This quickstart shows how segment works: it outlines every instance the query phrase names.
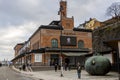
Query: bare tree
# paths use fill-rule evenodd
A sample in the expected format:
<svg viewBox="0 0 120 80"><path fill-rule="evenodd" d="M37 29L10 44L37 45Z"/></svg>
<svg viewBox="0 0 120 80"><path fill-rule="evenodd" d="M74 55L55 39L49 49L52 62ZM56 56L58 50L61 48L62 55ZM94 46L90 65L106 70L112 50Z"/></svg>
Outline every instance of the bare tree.
<svg viewBox="0 0 120 80"><path fill-rule="evenodd" d="M118 19L120 19L120 2L116 2L114 3L110 6L107 8L107 13L105 13L109 16L116 17Z"/></svg>

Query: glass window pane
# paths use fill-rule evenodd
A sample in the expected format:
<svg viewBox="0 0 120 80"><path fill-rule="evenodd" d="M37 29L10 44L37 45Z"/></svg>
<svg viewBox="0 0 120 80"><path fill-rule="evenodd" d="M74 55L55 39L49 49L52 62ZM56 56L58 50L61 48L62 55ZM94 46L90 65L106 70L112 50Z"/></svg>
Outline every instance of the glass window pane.
<svg viewBox="0 0 120 80"><path fill-rule="evenodd" d="M84 48L84 42L83 41L79 41L78 44L78 48Z"/></svg>
<svg viewBox="0 0 120 80"><path fill-rule="evenodd" d="M52 41L52 46L53 48L57 48L58 46L58 41L56 39L52 39L51 43Z"/></svg>

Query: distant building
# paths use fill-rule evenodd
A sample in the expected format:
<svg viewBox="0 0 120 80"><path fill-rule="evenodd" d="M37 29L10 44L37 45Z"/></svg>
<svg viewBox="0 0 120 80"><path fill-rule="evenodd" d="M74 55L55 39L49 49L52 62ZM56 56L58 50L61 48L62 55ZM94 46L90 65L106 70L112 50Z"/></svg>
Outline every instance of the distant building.
<svg viewBox="0 0 120 80"><path fill-rule="evenodd" d="M19 53L19 50L23 47L24 43L21 43L17 44L14 48L15 52L15 56L14 54L15 58Z"/></svg>
<svg viewBox="0 0 120 80"><path fill-rule="evenodd" d="M24 45L17 44L14 49L16 54L14 59L12 60L14 64L19 63L19 64L30 63L33 65L46 65L51 66L49 65L54 65L55 63L60 64L61 56L64 64L66 62L68 61L71 65L76 65L77 62L79 62L84 65L84 63L87 57L91 55L92 55L92 31L89 29L85 29L75 28L74 25L74 19L73 17L69 18L67 16L67 2L62 0L60 2L60 9L58 13L60 16L60 20L56 21L52 21L49 25L41 25L28 40L28 41L24 43Z"/></svg>
<svg viewBox="0 0 120 80"><path fill-rule="evenodd" d="M90 18L90 20L89 21L85 21L85 23L79 25L78 28L91 29L93 30L101 26L101 22L97 20L94 18Z"/></svg>
<svg viewBox="0 0 120 80"><path fill-rule="evenodd" d="M118 22L118 18L114 17L113 18L106 20L102 22L103 21L98 21L98 20L94 18L90 18L89 21L86 21L78 26L78 28L88 29L92 29L92 30L96 29L100 27L104 27L104 26Z"/></svg>

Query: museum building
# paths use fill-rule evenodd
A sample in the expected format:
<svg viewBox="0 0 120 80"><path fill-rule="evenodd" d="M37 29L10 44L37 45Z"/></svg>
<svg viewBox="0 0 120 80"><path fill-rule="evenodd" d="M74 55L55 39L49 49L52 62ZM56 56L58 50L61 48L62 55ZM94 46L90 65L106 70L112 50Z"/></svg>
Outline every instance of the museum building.
<svg viewBox="0 0 120 80"><path fill-rule="evenodd" d="M56 21L57 20L52 21L49 25L41 25L33 34L28 40L23 43L19 43L14 47L15 53L15 58L11 61L15 64L19 64L30 63L35 66L43 65L50 66L56 64L54 63L60 64L61 60L61 56L62 58L63 64L67 62L69 62L70 65L76 65L77 62L79 62L84 65L84 63L87 57L91 55L92 55L92 32L90 29L86 29L76 28L74 26L74 19L73 17L69 18L67 16L67 2L61 0L60 3L60 9L58 13L60 16L60 20Z"/></svg>

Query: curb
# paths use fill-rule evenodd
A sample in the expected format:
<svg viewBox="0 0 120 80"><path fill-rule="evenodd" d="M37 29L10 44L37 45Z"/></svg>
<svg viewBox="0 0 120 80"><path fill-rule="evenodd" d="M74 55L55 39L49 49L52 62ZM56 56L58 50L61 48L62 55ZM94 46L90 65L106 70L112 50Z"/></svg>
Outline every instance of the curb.
<svg viewBox="0 0 120 80"><path fill-rule="evenodd" d="M21 71L13 66L9 67L16 72L19 73L27 75L27 77L32 78L34 80L43 80L45 79L40 79L33 76L34 75L26 71L22 71L21 69Z"/></svg>

